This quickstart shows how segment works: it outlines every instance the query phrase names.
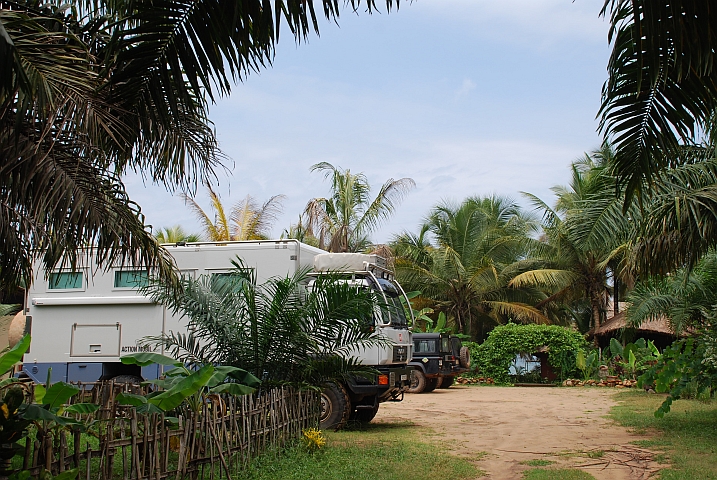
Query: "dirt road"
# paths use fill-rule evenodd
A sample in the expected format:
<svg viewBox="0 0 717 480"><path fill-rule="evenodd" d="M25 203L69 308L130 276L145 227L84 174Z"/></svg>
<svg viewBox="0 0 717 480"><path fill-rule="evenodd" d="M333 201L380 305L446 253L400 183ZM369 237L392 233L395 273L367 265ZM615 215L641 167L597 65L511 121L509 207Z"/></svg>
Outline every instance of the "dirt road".
<svg viewBox="0 0 717 480"><path fill-rule="evenodd" d="M659 467L652 460L652 453L630 443L645 438L631 433L605 417L615 402L613 389L577 388L474 387L456 385L446 390L437 390L429 394L406 395L404 402L382 404L375 421L408 420L434 431L440 442L450 445L455 453L474 459L480 459L478 466L488 474L485 478L497 480L522 478L522 472L529 467L520 462L539 459L555 462L555 466L580 468L599 479L612 480L648 479Z"/></svg>

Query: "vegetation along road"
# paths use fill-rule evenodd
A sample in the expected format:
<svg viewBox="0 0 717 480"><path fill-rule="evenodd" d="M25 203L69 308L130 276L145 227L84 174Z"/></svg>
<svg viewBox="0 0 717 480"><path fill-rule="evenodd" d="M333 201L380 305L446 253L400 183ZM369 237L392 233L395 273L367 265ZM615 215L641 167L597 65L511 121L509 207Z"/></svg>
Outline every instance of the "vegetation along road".
<svg viewBox="0 0 717 480"><path fill-rule="evenodd" d="M637 446L633 442L646 439L606 418L611 408L617 404L616 391L611 389L578 388L469 387L456 385L447 390L436 390L430 394L408 395L402 403L383 405L376 418L376 422L410 421L418 427L430 428L439 439L435 442L449 445L456 454L472 459L481 458L477 465L488 475L481 477L492 479L520 479L531 466L549 465L553 468L578 468L598 479L614 480L647 478L661 467L653 461L654 453Z"/></svg>

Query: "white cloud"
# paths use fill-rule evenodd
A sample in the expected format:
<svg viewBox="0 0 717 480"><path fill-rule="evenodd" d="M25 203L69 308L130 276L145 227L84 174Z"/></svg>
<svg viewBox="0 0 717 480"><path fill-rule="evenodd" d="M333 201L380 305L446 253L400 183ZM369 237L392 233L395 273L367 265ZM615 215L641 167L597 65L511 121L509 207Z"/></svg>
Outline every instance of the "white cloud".
<svg viewBox="0 0 717 480"><path fill-rule="evenodd" d="M454 95L455 99L459 99L465 96L470 92L476 88L476 84L472 80L465 78L462 83L460 87L456 90Z"/></svg>

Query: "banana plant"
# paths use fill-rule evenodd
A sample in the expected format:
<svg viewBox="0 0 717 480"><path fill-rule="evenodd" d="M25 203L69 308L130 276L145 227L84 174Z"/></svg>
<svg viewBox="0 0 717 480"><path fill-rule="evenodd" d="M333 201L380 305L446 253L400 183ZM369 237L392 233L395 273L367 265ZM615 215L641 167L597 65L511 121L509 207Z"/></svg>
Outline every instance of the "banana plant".
<svg viewBox="0 0 717 480"><path fill-rule="evenodd" d="M599 367L599 358L597 352L593 350L591 353L586 356L584 351L581 349L577 351L576 360L576 365L583 373L584 379L588 379L592 377L595 373Z"/></svg>
<svg viewBox="0 0 717 480"><path fill-rule="evenodd" d="M122 362L129 365L147 366L153 364L157 364L174 367L165 373L165 378L151 381L144 384L152 384L162 389L143 395L127 393L120 394L117 398L118 403L136 407L138 412L151 413L165 413L176 409L184 403L193 411L197 412L201 408L205 395L225 393L233 395L246 395L254 392L256 387L260 386L260 380L250 373L237 367L206 364L195 370L189 368L171 357L151 352L141 352L120 357Z"/></svg>

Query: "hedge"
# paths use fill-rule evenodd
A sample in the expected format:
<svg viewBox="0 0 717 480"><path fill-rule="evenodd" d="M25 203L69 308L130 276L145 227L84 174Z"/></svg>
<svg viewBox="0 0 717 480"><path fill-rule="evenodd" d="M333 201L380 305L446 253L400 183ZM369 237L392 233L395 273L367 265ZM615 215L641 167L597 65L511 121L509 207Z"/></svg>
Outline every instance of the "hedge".
<svg viewBox="0 0 717 480"><path fill-rule="evenodd" d="M517 354L533 354L540 348L544 346L548 347L548 361L558 375L562 378L577 376L577 369L575 361L578 350L583 349L588 349L589 345L580 333L560 326L552 325L522 325L510 323L492 330L485 342L479 345L474 343L467 344L471 351L471 356L479 373L485 377L491 377L498 383L509 383L509 368Z"/></svg>

